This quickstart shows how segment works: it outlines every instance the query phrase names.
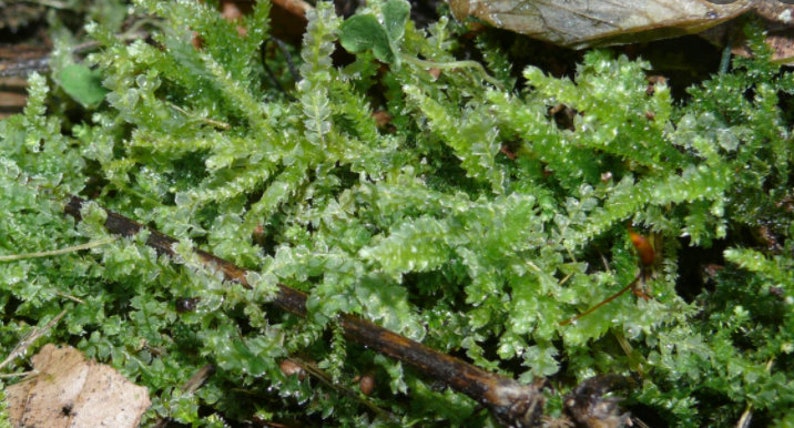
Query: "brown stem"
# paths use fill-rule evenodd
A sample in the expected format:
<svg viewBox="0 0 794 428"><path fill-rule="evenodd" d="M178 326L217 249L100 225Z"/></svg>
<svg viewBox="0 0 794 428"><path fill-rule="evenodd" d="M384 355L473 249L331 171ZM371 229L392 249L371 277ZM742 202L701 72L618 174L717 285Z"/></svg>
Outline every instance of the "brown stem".
<svg viewBox="0 0 794 428"><path fill-rule="evenodd" d="M568 325L595 311L600 308L616 299L630 289L634 288L638 282L642 277L642 270L635 278L633 281L620 290L606 298L597 304L583 312L575 316L560 322L559 325L562 326Z"/></svg>
<svg viewBox="0 0 794 428"><path fill-rule="evenodd" d="M538 386L521 384L514 380L487 371L454 357L444 354L403 336L396 334L360 317L345 314L340 316L339 321L346 338L411 366L426 376L439 380L489 408L500 423L509 427L529 427L540 426L544 400ZM108 211L105 227L112 233L131 237L146 228L149 234L146 244L160 253L175 256L173 247L177 240L116 213ZM272 303L281 309L302 317L306 316L306 294L279 283L279 290ZM194 250L205 265L221 271L226 279L250 287L245 278L245 270L206 251ZM77 197L72 197L64 209L66 213L80 220L80 209L86 201Z"/></svg>

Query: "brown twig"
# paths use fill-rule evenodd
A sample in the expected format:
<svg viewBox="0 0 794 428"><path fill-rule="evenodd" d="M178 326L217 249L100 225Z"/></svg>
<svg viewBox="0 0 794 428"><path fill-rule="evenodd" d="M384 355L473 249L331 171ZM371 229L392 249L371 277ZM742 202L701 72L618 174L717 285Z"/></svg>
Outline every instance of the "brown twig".
<svg viewBox="0 0 794 428"><path fill-rule="evenodd" d="M405 337L385 329L359 317L345 314L340 316L339 322L347 339L412 366L425 375L446 384L489 408L502 425L515 428L540 426L543 412L544 399L537 385L523 385L514 380L484 370L461 360L437 351ZM109 232L125 236L132 236L145 229L149 232L146 244L162 254L175 256L173 247L177 240L116 213L108 211L105 226ZM279 283L277 293L272 303L281 309L304 318L307 313L306 306L307 294ZM245 270L206 251L194 250L205 265L222 272L226 280L237 282L249 288ZM86 201L72 196L64 210L79 221L81 208Z"/></svg>

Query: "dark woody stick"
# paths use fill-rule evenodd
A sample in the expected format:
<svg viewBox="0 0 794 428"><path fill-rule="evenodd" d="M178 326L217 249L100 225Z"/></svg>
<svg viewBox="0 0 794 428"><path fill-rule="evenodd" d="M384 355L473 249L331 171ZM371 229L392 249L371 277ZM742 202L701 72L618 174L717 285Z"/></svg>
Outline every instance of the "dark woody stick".
<svg viewBox="0 0 794 428"><path fill-rule="evenodd" d="M500 423L505 426L518 428L540 426L544 400L536 385L523 385L512 379L500 376L453 357L434 350L417 342L378 326L371 322L356 316L344 314L338 320L347 339L412 366L424 375L443 382L489 408ZM127 236L132 236L144 229L148 229L149 235L146 244L160 253L174 256L173 245L177 243L176 239L146 227L120 214L108 211L105 226L111 233ZM281 309L305 318L307 294L279 283L277 295L272 303ZM226 280L238 282L246 287L250 287L246 280L246 271L239 267L210 253L200 250L194 250L205 265L221 271ZM86 201L73 196L63 210L80 221L80 209Z"/></svg>

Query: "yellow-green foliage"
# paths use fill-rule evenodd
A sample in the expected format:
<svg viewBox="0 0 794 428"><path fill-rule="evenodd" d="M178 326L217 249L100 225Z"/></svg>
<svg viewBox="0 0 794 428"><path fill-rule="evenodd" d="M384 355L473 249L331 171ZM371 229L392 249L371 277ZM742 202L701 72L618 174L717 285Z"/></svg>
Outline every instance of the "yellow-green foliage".
<svg viewBox="0 0 794 428"><path fill-rule="evenodd" d="M69 96L42 76L31 77L29 105L24 114L0 122L0 253L9 254L43 251L103 238L101 211L91 207L78 227L60 213L66 195L83 192L101 204L182 240L176 265L143 246L144 238L124 239L81 253L0 263L0 355L6 355L34 325L43 325L64 307L70 311L48 340L73 343L90 356L108 361L151 390L155 403L146 420L162 416L187 424L218 424L249 419L254 412L276 421L323 417L337 425L481 425L494 423L471 399L437 387L394 362L345 343L333 319L339 313L354 313L443 351L465 355L476 364L528 382L548 375L557 388L550 409L560 409L559 395L596 373L636 373L643 381L630 397L670 425L733 425L748 406L769 424L794 420L790 353L794 350L792 184L791 100L794 77L771 66L759 34L751 32L756 60L735 60L735 69L691 89L686 102L674 102L663 83L648 92L647 64L603 51L588 52L573 79L557 79L532 66L522 71L526 89L516 90L506 57L483 40L479 45L495 79L470 62L455 60L457 29L445 18L422 31L406 20L403 1L373 2L348 25L324 2L313 9L299 54L299 79L293 86L284 57L268 60L287 92L276 89L260 63L259 47L268 36L268 3L260 2L240 24L249 30L245 36L204 2L140 0L131 13L150 14L154 40L123 43L102 23L87 26L102 48L88 57L108 94L79 124L57 114ZM742 234L761 225L778 238L778 248L730 248L713 286L688 303L676 292L682 244L707 249L716 241L740 246ZM568 326L559 325L633 281L639 270L625 227L628 222L664 238L647 301L627 295ZM256 272L254 291L220 284L216 276L197 267L186 249L191 243ZM277 281L309 292L307 322L263 309ZM282 376L277 363L291 353L316 361L336 386ZM370 401L384 411L371 411L351 389L352 379L364 369L377 371L382 385ZM219 371L193 395L183 395L178 387L208 361ZM560 103L575 111L572 129L561 129L547 111ZM330 59L340 40L356 57L343 68ZM176 312L175 301L200 297L195 312ZM379 130L372 111L385 109L392 121ZM201 34L202 48L192 45L193 34ZM381 35L363 41L359 30Z"/></svg>

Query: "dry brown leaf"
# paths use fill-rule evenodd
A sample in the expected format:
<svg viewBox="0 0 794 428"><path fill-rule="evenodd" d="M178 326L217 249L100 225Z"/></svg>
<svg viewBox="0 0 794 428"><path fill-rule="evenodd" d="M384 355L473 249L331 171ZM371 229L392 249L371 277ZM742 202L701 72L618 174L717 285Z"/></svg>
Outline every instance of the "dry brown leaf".
<svg viewBox="0 0 794 428"><path fill-rule="evenodd" d="M71 347L60 348L48 343L32 359L35 374L27 377L20 382L7 388L10 420L14 426L59 428L104 427L122 428L138 426L142 415L150 405L147 389L130 382L111 367L88 360L78 351Z"/></svg>
<svg viewBox="0 0 794 428"><path fill-rule="evenodd" d="M790 33L785 34L772 34L767 37L766 42L769 44L773 51L773 60L790 64L794 59L794 36Z"/></svg>
<svg viewBox="0 0 794 428"><path fill-rule="evenodd" d="M628 2L617 0L571 0L563 2L555 0L450 0L452 11L459 19L471 15L488 22L492 25L521 33L560 45L579 48L605 43L612 43L624 41L636 41L641 38L657 38L663 36L698 32L743 13L751 8L752 0L740 0L727 4L717 4L704 0L659 0L636 2Z"/></svg>
<svg viewBox="0 0 794 428"><path fill-rule="evenodd" d="M628 2L616 0L448 0L454 15L460 20L472 15L497 27L521 33L562 46L577 48L601 45L627 43L697 33L749 11L756 10L766 18L772 17L776 20L790 16L791 5L775 0L746 0L724 1L692 0L655 0Z"/></svg>

